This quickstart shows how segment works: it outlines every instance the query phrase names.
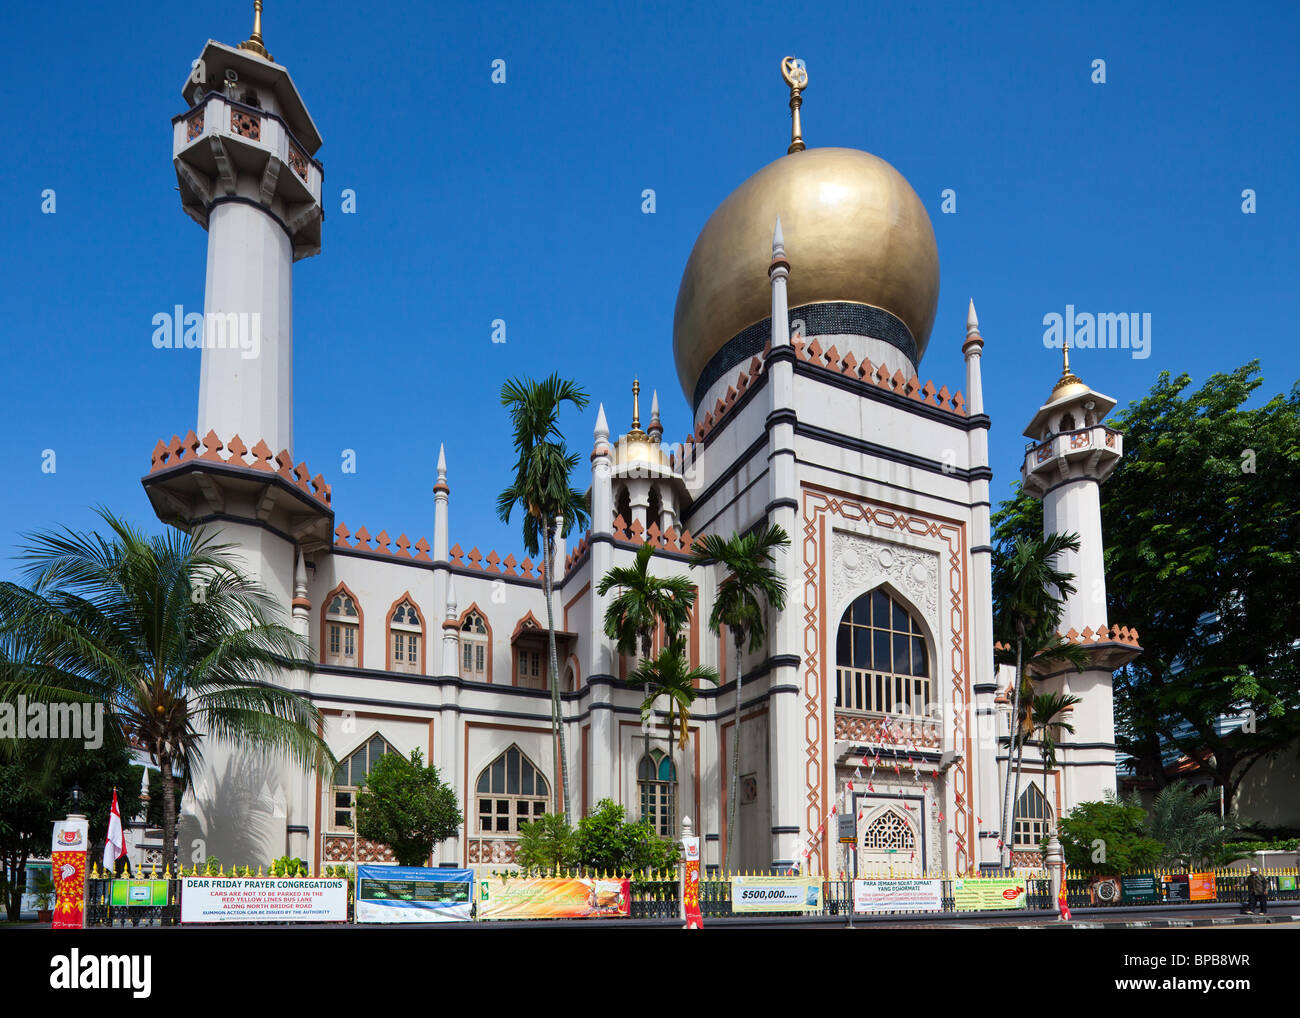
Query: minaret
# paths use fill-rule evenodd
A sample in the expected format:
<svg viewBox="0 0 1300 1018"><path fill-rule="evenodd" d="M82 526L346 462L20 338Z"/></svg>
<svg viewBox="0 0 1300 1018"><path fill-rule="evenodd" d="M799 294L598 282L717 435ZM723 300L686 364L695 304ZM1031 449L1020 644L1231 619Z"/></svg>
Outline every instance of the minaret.
<svg viewBox="0 0 1300 1018"><path fill-rule="evenodd" d="M599 595L596 580L591 589L592 608L589 618L589 657L583 664L591 696L590 715L591 720L590 743L594 760L614 761L619 759L618 744L618 723L612 705L611 683L617 683L614 644L604 633L603 624L605 612L614 592ZM602 402L599 406L593 433L590 543L591 577L603 577L613 565L612 523L614 514L612 489L613 453L610 444L610 430ZM612 766L593 766L590 771L589 803L619 795ZM598 675L609 681L592 681Z"/></svg>
<svg viewBox="0 0 1300 1018"><path fill-rule="evenodd" d="M996 705L997 687L993 645L992 557L990 513L988 442L988 428L976 427L967 431L972 517L971 541L972 589L976 593L972 600L972 694L976 711L973 722L979 737L994 746L996 737ZM986 865L1000 865L1001 861L994 830L1001 805L999 775L996 767L980 767L977 772L977 816L989 818L980 833L994 832L994 837L978 837L978 861ZM981 362L984 343L972 298L968 308L966 335L962 348L966 366L966 386L967 410L971 417L983 414Z"/></svg>
<svg viewBox="0 0 1300 1018"><path fill-rule="evenodd" d="M201 437L212 431L224 443L238 434L248 449L263 440L274 453L293 450L293 392L292 264L320 252L322 168L313 158L322 140L286 69L273 62L261 39L261 0L256 0L252 37L235 48L209 40L182 91L190 109L173 119L173 158L184 210L208 232L202 356L196 433Z"/></svg>
<svg viewBox="0 0 1300 1018"><path fill-rule="evenodd" d="M1109 639L1099 485L1112 473L1123 455L1123 436L1101 423L1117 401L1090 388L1070 370L1067 343L1061 377L1024 432L1036 444L1028 450L1022 468L1022 486L1027 493L1043 501L1043 534L1070 533L1079 535L1080 551L1062 553L1056 567L1073 575L1074 593L1065 600L1060 630L1087 638L1088 668L1081 673L1068 664L1038 669L1041 689L1069 693L1083 698L1072 719L1076 733L1062 737L1060 754L1063 785L1063 810L1081 801L1102 800L1105 790L1115 790L1112 671L1137 655L1136 647ZM1092 641L1091 636L1107 628L1107 639Z"/></svg>
<svg viewBox="0 0 1300 1018"><path fill-rule="evenodd" d="M790 342L787 282L791 268L784 245L780 216L774 223L769 271L771 294L771 349L764 368L768 375L769 404L767 417L769 493L765 511L769 523L781 526L792 541L790 546L775 553L775 563L791 595L786 610L774 617L769 652L773 666L769 688L801 688L798 667L802 647L800 630L802 585L795 549L799 547L799 484L794 432L797 421L794 393L794 349ZM793 865L790 831L803 829L803 719L799 707L801 696L772 696L769 701L769 752L773 762L771 782L771 836L767 858L744 860L777 867Z"/></svg>

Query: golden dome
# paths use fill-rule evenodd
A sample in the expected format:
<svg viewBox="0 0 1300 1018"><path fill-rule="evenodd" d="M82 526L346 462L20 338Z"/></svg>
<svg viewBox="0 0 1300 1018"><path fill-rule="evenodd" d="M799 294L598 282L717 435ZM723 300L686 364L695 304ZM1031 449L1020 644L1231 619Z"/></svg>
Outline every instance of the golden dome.
<svg viewBox="0 0 1300 1018"><path fill-rule="evenodd" d="M938 256L932 226L922 202L903 176L883 159L857 149L819 148L792 152L758 171L723 201L704 226L688 259L679 289L674 320L674 354L681 384L689 400L694 400L696 386L709 360L739 332L770 317L771 295L768 272L774 223L779 214L791 267L788 285L788 307L820 302L848 302L883 308L903 322L916 344L918 362L927 344L936 310L939 286Z"/></svg>

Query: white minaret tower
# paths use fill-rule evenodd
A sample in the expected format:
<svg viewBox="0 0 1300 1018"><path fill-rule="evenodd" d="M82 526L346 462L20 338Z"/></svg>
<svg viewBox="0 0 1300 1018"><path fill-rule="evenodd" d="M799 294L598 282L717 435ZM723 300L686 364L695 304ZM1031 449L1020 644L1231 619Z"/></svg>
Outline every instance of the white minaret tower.
<svg viewBox="0 0 1300 1018"><path fill-rule="evenodd" d="M173 119L173 156L183 207L208 233L205 298L197 432L201 438L211 431L225 443L238 434L249 449L261 439L273 452L293 452L292 415L292 264L320 252L322 167L313 157L322 140L286 69L274 63L261 38L261 0L256 0L253 34L235 49L209 39L182 91L191 108Z"/></svg>
<svg viewBox="0 0 1300 1018"><path fill-rule="evenodd" d="M1076 695L1083 701L1073 710L1074 735L1064 734L1058 742L1062 784L1061 810L1067 810L1080 801L1100 800L1106 790L1116 790L1112 671L1137 655L1136 642L1120 639L1108 627L1099 486L1113 471L1123 455L1123 435L1101 423L1117 401L1093 390L1070 371L1067 345L1062 376L1023 434L1036 442L1027 452L1022 469L1023 490L1043 501L1044 534L1075 533L1081 540L1078 553L1063 553L1057 567L1073 575L1074 593L1066 599L1060 630L1063 635L1086 646L1090 665L1081 673L1070 664L1054 664L1037 670L1040 689Z"/></svg>

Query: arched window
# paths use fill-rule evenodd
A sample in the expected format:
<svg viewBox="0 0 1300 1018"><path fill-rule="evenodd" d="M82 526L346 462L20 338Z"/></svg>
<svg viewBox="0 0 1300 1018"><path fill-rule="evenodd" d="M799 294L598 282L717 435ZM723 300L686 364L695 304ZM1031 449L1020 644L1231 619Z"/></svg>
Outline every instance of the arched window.
<svg viewBox="0 0 1300 1018"><path fill-rule="evenodd" d="M676 810L676 771L671 759L661 751L656 749L642 756L638 765L638 784L642 819L650 820L655 830L663 837L672 838L676 836L675 824Z"/></svg>
<svg viewBox="0 0 1300 1018"><path fill-rule="evenodd" d="M621 486L619 489L615 499L615 514L622 517L625 527L630 528L633 521L629 490L626 486Z"/></svg>
<svg viewBox="0 0 1300 1018"><path fill-rule="evenodd" d="M403 598L392 611L389 622L389 667L392 671L418 673L423 671L422 643L423 639L423 623L414 605L409 599Z"/></svg>
<svg viewBox="0 0 1300 1018"><path fill-rule="evenodd" d="M497 758L480 773L476 786L478 833L516 835L522 824L536 820L546 813L549 802L549 787L547 781L516 745L512 745L507 751Z"/></svg>
<svg viewBox="0 0 1300 1018"><path fill-rule="evenodd" d="M1047 800L1037 786L1031 783L1026 788L1017 801L1014 817L1013 836L1013 846L1036 849L1040 848L1042 839L1049 833L1051 810Z"/></svg>
<svg viewBox="0 0 1300 1018"><path fill-rule="evenodd" d="M354 599L348 591L341 589L332 595L326 606L325 617L325 664L358 666L360 656L360 614Z"/></svg>
<svg viewBox="0 0 1300 1018"><path fill-rule="evenodd" d="M921 626L904 605L884 590L879 589L858 597L843 615L838 631L836 708L875 713L925 716L930 699L930 682L927 645Z"/></svg>
<svg viewBox="0 0 1300 1018"><path fill-rule="evenodd" d="M484 682L488 681L487 665L489 646L489 631L484 617L476 610L470 610L461 623L460 634L461 660L461 678Z"/></svg>
<svg viewBox="0 0 1300 1018"><path fill-rule="evenodd" d="M335 772L332 784L332 823L335 830L351 830L354 826L356 792L364 785L372 767L383 754L395 751L391 745L378 734L374 734L368 741L341 762Z"/></svg>
<svg viewBox="0 0 1300 1018"><path fill-rule="evenodd" d="M867 849L881 850L912 851L916 847L915 834L911 825L901 814L891 808L884 811L871 821L863 835L863 847Z"/></svg>
<svg viewBox="0 0 1300 1018"><path fill-rule="evenodd" d="M662 516L663 506L662 497L658 485L652 485L649 492L646 525L654 524L663 529Z"/></svg>

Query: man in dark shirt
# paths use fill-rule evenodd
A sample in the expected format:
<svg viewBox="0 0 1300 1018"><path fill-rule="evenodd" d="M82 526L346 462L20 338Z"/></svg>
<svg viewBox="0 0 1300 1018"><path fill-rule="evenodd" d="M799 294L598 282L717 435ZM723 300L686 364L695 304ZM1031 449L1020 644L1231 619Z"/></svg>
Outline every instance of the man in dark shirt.
<svg viewBox="0 0 1300 1018"><path fill-rule="evenodd" d="M1248 911L1252 914L1266 914L1267 910L1268 879L1260 873L1258 867L1252 866L1246 883L1250 904ZM1256 905L1258 905L1258 913L1256 913Z"/></svg>

